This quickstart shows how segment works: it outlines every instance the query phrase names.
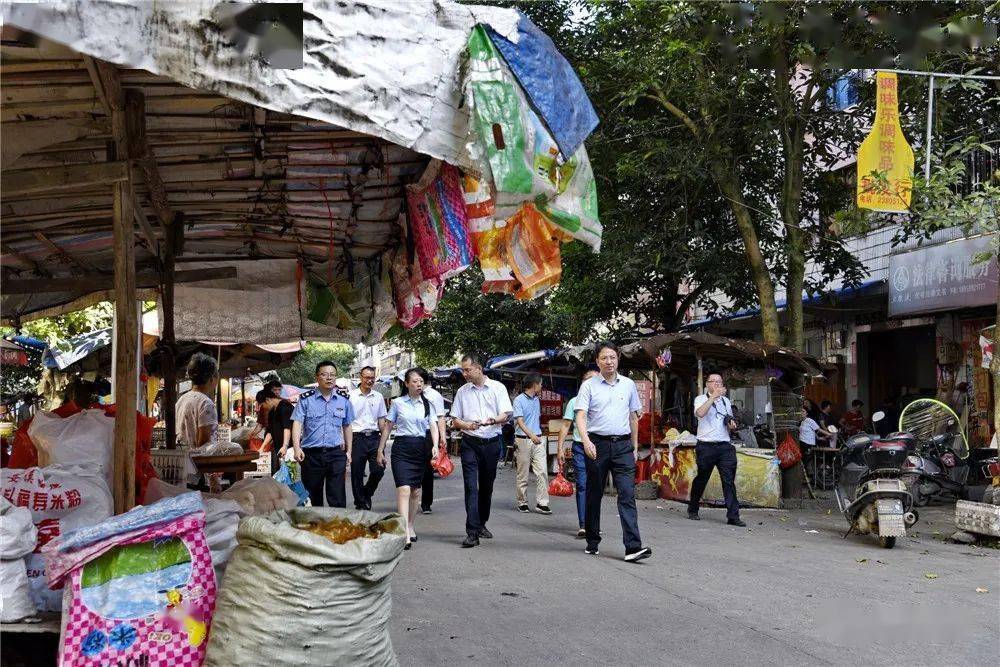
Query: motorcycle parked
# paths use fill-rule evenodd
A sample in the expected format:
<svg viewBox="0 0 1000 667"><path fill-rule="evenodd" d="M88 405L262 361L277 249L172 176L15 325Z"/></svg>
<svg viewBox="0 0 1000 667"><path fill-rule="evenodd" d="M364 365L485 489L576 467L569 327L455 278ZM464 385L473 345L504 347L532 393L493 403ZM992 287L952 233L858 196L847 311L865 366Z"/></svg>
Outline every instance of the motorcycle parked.
<svg viewBox="0 0 1000 667"><path fill-rule="evenodd" d="M903 479L913 498L914 505L921 507L927 505L932 498L950 496L958 500L968 499L968 488L966 484L970 470L968 462L959 458L953 450L952 445L956 435L948 433L943 433L922 441L913 440L913 447L902 467ZM904 433L892 435L913 438Z"/></svg>
<svg viewBox="0 0 1000 667"><path fill-rule="evenodd" d="M877 535L880 545L885 548L893 548L898 537L905 536L907 528L913 526L919 518L917 512L912 510L913 503L912 496L901 479L901 468L907 456L906 444L890 440L880 440L878 436L861 433L847 439L841 447L839 455L840 465L838 482L834 490L839 509L851 524L844 538L854 532ZM884 413L878 412L873 415L873 422L884 418ZM836 427L829 427L834 433Z"/></svg>

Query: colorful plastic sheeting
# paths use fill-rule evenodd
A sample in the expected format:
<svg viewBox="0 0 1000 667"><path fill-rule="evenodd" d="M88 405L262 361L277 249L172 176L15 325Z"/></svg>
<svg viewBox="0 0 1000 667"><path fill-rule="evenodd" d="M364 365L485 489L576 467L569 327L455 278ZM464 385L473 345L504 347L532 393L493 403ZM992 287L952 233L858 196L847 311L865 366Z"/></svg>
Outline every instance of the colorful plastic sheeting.
<svg viewBox="0 0 1000 667"><path fill-rule="evenodd" d="M561 276L560 234L550 226L533 205L526 203L508 223L507 259L519 284L515 296L519 299L530 299L539 296L558 284Z"/></svg>
<svg viewBox="0 0 1000 667"><path fill-rule="evenodd" d="M461 177L456 167L433 159L418 183L408 186L406 194L409 225L413 239L416 258L425 279L437 279L442 281L463 271L472 262L472 252L467 227L467 217Z"/></svg>
<svg viewBox="0 0 1000 667"><path fill-rule="evenodd" d="M495 217L495 198L489 186L485 181L466 175L463 182L469 229L474 249L484 276L482 291L486 293L513 293L516 289L517 283L506 257L505 249L506 241L506 228L505 221L497 221Z"/></svg>
<svg viewBox="0 0 1000 667"><path fill-rule="evenodd" d="M537 28L524 14L519 12L518 37L517 43L508 40L491 28L487 28L491 41L503 56L508 66L535 107L543 117L564 156L571 156L583 145L584 141L598 125L598 117L579 79L567 61L558 51L550 38Z"/></svg>
<svg viewBox="0 0 1000 667"><path fill-rule="evenodd" d="M433 313L443 293L443 283L435 279L424 279L418 262L408 262L407 245L405 235L392 263L392 281L393 293L396 309L396 317L400 325L406 330L414 327ZM399 227L405 230L402 218Z"/></svg>

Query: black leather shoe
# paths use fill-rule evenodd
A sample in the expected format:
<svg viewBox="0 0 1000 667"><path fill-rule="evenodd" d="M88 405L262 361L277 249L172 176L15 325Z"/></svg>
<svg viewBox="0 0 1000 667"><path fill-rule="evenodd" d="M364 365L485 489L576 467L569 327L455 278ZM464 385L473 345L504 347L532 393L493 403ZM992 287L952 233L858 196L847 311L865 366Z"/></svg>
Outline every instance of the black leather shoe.
<svg viewBox="0 0 1000 667"><path fill-rule="evenodd" d="M731 519L727 521L727 525L741 527L746 527L746 523L739 519Z"/></svg>
<svg viewBox="0 0 1000 667"><path fill-rule="evenodd" d="M690 520L699 521L700 517L698 513L696 513L688 512L687 517Z"/></svg>
<svg viewBox="0 0 1000 667"><path fill-rule="evenodd" d="M372 508L372 504L371 500L368 500L364 502L363 510L369 510L369 512Z"/></svg>
<svg viewBox="0 0 1000 667"><path fill-rule="evenodd" d="M463 548L470 548L478 546L480 545L479 539L471 536L467 536L460 546Z"/></svg>
<svg viewBox="0 0 1000 667"><path fill-rule="evenodd" d="M493 534L484 526L479 532L479 537L487 539L493 539Z"/></svg>

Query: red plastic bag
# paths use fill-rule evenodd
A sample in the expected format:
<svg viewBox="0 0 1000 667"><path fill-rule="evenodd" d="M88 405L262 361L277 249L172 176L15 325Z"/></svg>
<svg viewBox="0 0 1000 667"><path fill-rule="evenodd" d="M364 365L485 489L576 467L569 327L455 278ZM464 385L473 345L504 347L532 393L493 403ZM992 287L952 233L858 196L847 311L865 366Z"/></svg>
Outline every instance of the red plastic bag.
<svg viewBox="0 0 1000 667"><path fill-rule="evenodd" d="M791 434L786 434L786 437L778 447L776 453L780 466L784 469L788 469L798 464L802 458L801 450Z"/></svg>
<svg viewBox="0 0 1000 667"><path fill-rule="evenodd" d="M435 472L442 478L448 477L454 470L454 465L449 456L446 447L440 445L438 453L438 456L431 461L431 465Z"/></svg>
<svg viewBox="0 0 1000 667"><path fill-rule="evenodd" d="M565 478L562 473L562 462L558 460L558 471L555 477L549 482L548 493L553 496L564 497L572 496L574 492L574 485Z"/></svg>

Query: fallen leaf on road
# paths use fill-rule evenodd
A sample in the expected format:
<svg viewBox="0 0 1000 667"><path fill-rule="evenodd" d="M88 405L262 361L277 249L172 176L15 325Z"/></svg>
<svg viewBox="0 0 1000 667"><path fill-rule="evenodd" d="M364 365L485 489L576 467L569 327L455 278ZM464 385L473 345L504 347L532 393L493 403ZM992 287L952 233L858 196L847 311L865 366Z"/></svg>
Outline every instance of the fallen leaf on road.
<svg viewBox="0 0 1000 667"><path fill-rule="evenodd" d="M868 562L868 558L857 558L856 561L858 563L866 563Z"/></svg>
<svg viewBox="0 0 1000 667"><path fill-rule="evenodd" d="M660 510L665 508L662 507L664 506L656 506L656 509Z"/></svg>
<svg viewBox="0 0 1000 667"><path fill-rule="evenodd" d="M879 560L874 561L878 564L886 564L886 563L880 560Z"/></svg>
<svg viewBox="0 0 1000 667"><path fill-rule="evenodd" d="M826 512L826 515L831 515L832 511L833 510L828 509Z"/></svg>
<svg viewBox="0 0 1000 667"><path fill-rule="evenodd" d="M987 593L990 591L989 590L985 588L980 587L975 589L976 591L976 593Z"/></svg>
<svg viewBox="0 0 1000 667"><path fill-rule="evenodd" d="M783 522L787 522L789 519L789 517L785 516L781 516L783 517L779 517L779 521Z"/></svg>
<svg viewBox="0 0 1000 667"><path fill-rule="evenodd" d="M808 533L817 534L820 532L817 530L806 530L803 532Z"/></svg>
<svg viewBox="0 0 1000 667"><path fill-rule="evenodd" d="M924 576L928 579L937 579L938 575L935 573L925 573Z"/></svg>

